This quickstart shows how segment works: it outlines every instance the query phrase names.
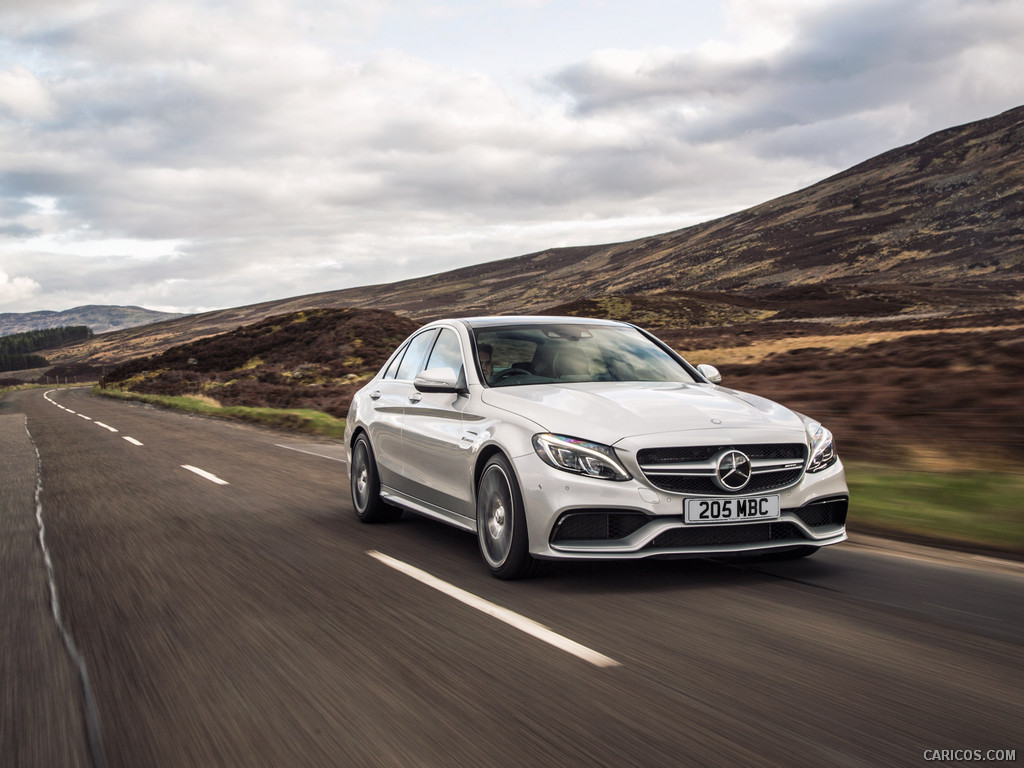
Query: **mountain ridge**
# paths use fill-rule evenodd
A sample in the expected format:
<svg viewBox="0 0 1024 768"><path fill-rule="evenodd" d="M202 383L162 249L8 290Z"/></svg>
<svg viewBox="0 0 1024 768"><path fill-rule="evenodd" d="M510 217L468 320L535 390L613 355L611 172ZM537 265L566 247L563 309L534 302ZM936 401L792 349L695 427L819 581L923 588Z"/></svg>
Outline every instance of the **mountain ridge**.
<svg viewBox="0 0 1024 768"><path fill-rule="evenodd" d="M97 334L184 317L182 313L167 313L135 306L101 305L90 304L59 311L45 310L23 313L0 313L0 336L59 327L85 325Z"/></svg>
<svg viewBox="0 0 1024 768"><path fill-rule="evenodd" d="M991 118L939 131L915 143L891 150L810 186L740 212L675 231L620 243L552 249L409 281L342 291L355 301L391 298L394 308L416 315L432 308L471 312L486 307L520 305L531 311L573 299L608 293L655 293L670 290L757 292L782 286L828 282L865 285L905 281L953 284L1021 281L1024 264L1024 233L1020 212L1024 207L1024 107L1018 107ZM547 276L547 285L535 285L538 275Z"/></svg>
<svg viewBox="0 0 1024 768"><path fill-rule="evenodd" d="M589 300L620 296L686 301L690 295L718 295L718 304L727 307L741 299L759 304L786 296L794 306L807 294L867 292L892 305L893 315L917 311L948 313L1021 307L1024 295L1024 105L989 118L938 131L914 143L890 150L812 185L745 210L679 230L620 243L554 248L398 282L329 291L195 315L109 334L102 339L67 349L65 359L80 362L118 362L284 313L317 308L384 308L423 322L442 316L548 312ZM727 322L731 309L682 318L688 324ZM767 320L778 313L766 306L760 316ZM822 303L822 316L845 314L830 309Z"/></svg>

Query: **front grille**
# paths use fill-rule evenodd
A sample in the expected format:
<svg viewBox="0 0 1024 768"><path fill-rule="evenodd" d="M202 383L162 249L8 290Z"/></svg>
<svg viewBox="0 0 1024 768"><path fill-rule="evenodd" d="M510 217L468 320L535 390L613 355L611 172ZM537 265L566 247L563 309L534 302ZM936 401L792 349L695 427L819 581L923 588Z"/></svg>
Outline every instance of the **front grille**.
<svg viewBox="0 0 1024 768"><path fill-rule="evenodd" d="M694 495L726 495L760 493L781 489L796 483L802 475L807 456L807 447L802 443L690 446L641 449L637 454L637 460L645 476L655 487L670 492ZM735 492L724 491L713 480L715 473L715 457L728 450L739 450L750 459L753 473L747 485Z"/></svg>
<svg viewBox="0 0 1024 768"><path fill-rule="evenodd" d="M562 516L554 528L552 536L552 543L585 540L612 540L625 538L645 525L651 519L642 513L622 512L611 510L580 510L569 512Z"/></svg>
<svg viewBox="0 0 1024 768"><path fill-rule="evenodd" d="M713 495L722 495L726 493L716 485L710 477L703 476L663 475L659 476L645 472L648 478L656 487L670 492L704 496ZM737 493L746 494L766 492L783 488L797 481L803 471L801 467L790 471L753 476L748 484Z"/></svg>
<svg viewBox="0 0 1024 768"><path fill-rule="evenodd" d="M791 511L798 516L804 524L811 528L822 527L830 527L844 525L847 517L848 499L844 497L815 502Z"/></svg>
<svg viewBox="0 0 1024 768"><path fill-rule="evenodd" d="M762 543L786 540L807 540L794 524L786 522L682 528L675 528L661 533L647 545L644 549L670 549L691 547Z"/></svg>
<svg viewBox="0 0 1024 768"><path fill-rule="evenodd" d="M806 451L805 445L801 443L724 445L691 446L641 449L638 453L638 460L641 465L654 464L669 464L708 461L723 450L738 450L744 452L750 459L803 459Z"/></svg>

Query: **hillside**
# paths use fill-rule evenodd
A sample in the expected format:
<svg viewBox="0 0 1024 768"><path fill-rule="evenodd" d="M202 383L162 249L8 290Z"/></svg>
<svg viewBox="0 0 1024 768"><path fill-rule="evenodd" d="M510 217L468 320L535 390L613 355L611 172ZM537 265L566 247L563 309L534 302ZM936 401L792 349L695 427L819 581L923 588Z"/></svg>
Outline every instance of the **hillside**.
<svg viewBox="0 0 1024 768"><path fill-rule="evenodd" d="M154 311L134 306L118 306L86 305L63 311L40 311L25 313L0 313L0 336L67 326L86 326L96 333L100 333L146 325L161 321L184 317L180 314Z"/></svg>
<svg viewBox="0 0 1024 768"><path fill-rule="evenodd" d="M617 297L638 297L643 301L677 305L661 325L710 325L761 318L858 316L856 306L871 304L895 316L1000 312L1021 306L1024 276L1024 106L991 118L942 131L910 145L892 150L805 189L715 221L626 243L554 249L402 282L327 292L202 314L111 334L68 349L62 361L107 365L283 313L323 307L381 307L421 320L447 315L548 312L559 306L613 301ZM682 311L680 301L690 303L694 311Z"/></svg>
<svg viewBox="0 0 1024 768"><path fill-rule="evenodd" d="M997 293L1021 291L1024 267L1024 111L1022 107L982 121L939 132L916 143L886 153L803 190L726 217L678 231L620 244L551 250L411 281L341 293L349 304L377 303L416 316L462 312L540 310L554 303L609 294L697 290L755 295L799 285L883 286L909 282L937 287L984 286Z"/></svg>
<svg viewBox="0 0 1024 768"><path fill-rule="evenodd" d="M694 363L713 362L723 371L723 385L772 397L829 424L846 457L889 463L963 468L984 461L989 469L1024 463L1022 378L1024 374L1024 317L1019 310L984 327L968 316L956 320L926 318L895 324L886 316L833 326L806 320L762 322L758 320L715 327L663 328L658 334ZM143 394L200 396L224 406L310 408L344 419L352 395L384 362L401 340L418 326L415 321L379 309L320 309L275 316L224 334L176 346L154 356L133 360L107 373L102 386ZM641 322L645 313L663 313L664 306L637 300L626 307L621 300L584 309L599 316L607 307L634 312Z"/></svg>
<svg viewBox="0 0 1024 768"><path fill-rule="evenodd" d="M418 323L386 311L321 309L275 316L221 335L170 348L159 355L134 360L109 372L103 379L103 386L113 386L144 394L177 395L200 395L217 400L220 405L268 406L276 408L313 408L344 419L354 391L380 368L397 345L417 327Z"/></svg>

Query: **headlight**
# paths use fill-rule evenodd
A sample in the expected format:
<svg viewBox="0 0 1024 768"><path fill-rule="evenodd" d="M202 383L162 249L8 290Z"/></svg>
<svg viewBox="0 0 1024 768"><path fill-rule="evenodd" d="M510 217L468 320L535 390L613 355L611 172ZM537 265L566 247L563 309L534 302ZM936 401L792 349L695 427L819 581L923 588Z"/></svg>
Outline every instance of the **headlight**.
<svg viewBox="0 0 1024 768"><path fill-rule="evenodd" d="M811 457L807 469L808 473L818 472L836 463L838 459L834 446L832 433L822 425L813 423L808 425L807 431L811 438Z"/></svg>
<svg viewBox="0 0 1024 768"><path fill-rule="evenodd" d="M616 481L625 481L631 479L629 472L620 464L611 447L565 436L548 434L538 434L533 437L533 445L539 457L552 467L565 471L586 476Z"/></svg>

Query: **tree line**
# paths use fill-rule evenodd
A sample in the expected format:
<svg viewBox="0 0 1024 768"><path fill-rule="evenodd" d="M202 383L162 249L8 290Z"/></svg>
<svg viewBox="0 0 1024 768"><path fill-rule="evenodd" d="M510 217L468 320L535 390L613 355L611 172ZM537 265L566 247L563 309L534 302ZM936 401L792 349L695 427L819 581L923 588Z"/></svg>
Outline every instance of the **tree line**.
<svg viewBox="0 0 1024 768"><path fill-rule="evenodd" d="M0 372L48 366L46 358L35 353L44 350L56 348L72 342L93 338L94 332L87 326L67 326L62 327L36 330L4 336L0 336Z"/></svg>

